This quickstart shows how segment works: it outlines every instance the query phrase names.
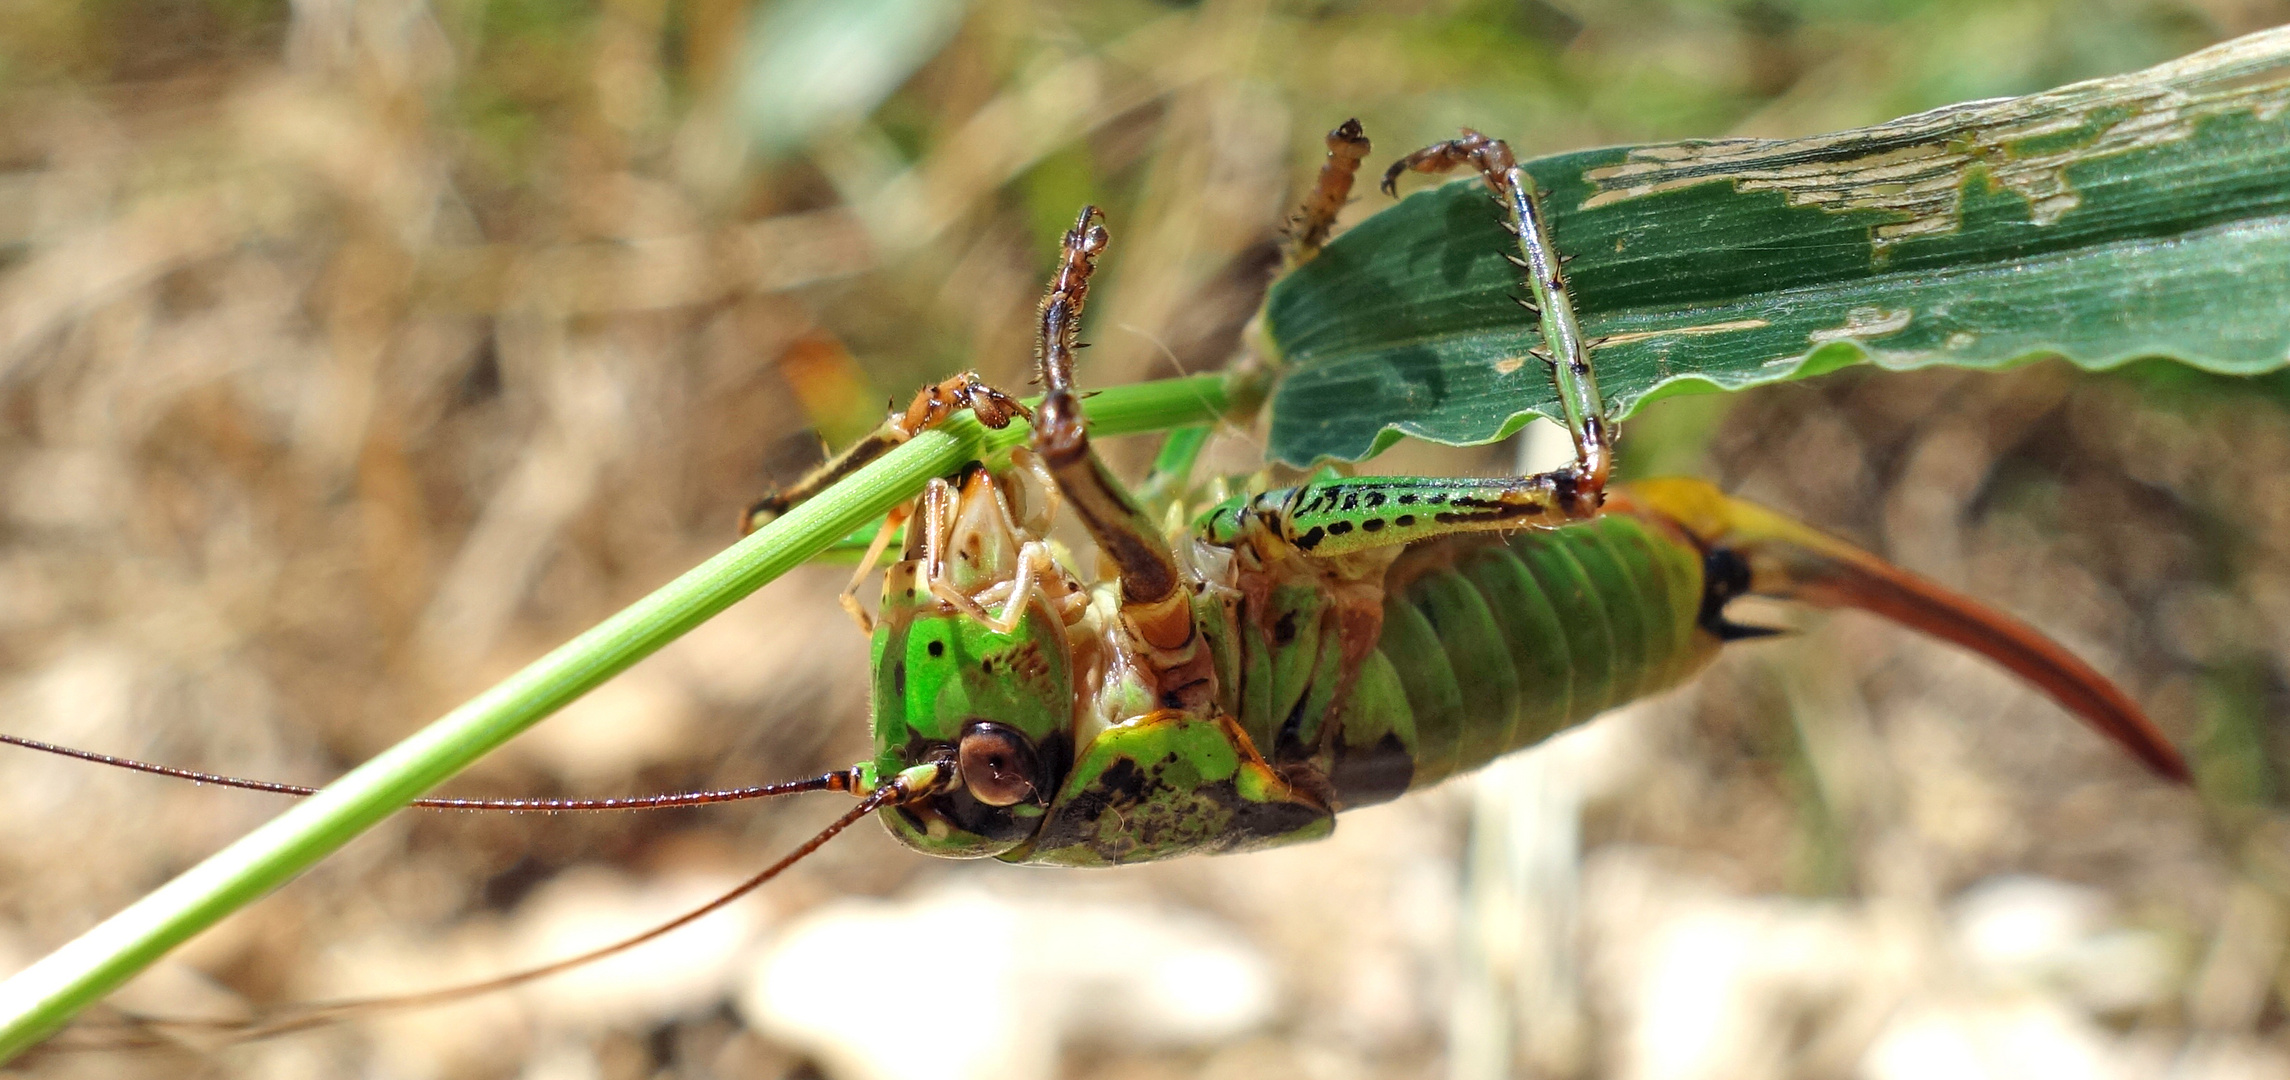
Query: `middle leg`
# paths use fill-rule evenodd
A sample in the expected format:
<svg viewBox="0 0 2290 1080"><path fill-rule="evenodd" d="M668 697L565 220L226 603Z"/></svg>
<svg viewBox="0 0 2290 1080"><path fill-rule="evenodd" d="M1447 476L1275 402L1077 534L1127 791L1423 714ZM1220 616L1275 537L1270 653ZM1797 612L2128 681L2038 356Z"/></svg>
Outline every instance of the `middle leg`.
<svg viewBox="0 0 2290 1080"><path fill-rule="evenodd" d="M1060 265L1040 306L1037 357L1045 393L1035 412L1031 446L1072 511L1119 574L1121 616L1136 647L1135 658L1155 686L1163 708L1197 711L1208 706L1214 693L1213 662L1195 626L1188 582L1166 539L1129 492L1109 472L1091 448L1072 372L1079 325L1096 259L1109 240L1096 207L1087 206L1064 238Z"/></svg>

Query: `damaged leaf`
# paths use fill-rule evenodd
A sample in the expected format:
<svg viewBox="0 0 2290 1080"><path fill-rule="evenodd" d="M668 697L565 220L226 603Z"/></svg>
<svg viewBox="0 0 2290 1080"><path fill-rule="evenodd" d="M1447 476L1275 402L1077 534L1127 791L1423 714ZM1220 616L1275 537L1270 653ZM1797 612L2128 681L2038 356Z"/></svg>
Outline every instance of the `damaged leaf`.
<svg viewBox="0 0 2290 1080"><path fill-rule="evenodd" d="M1988 369L2053 354L2094 370L2156 355L2227 375L2277 370L2290 355L2290 28L2247 36L2152 69L2022 97L1956 105L1857 130L1800 139L1699 141L1584 151L1531 160L1580 315L1606 402L1621 415L1666 394L1750 387L1868 362L1892 369L1944 364ZM1494 199L1475 178L1416 193L1353 229L1272 289L1265 312L1266 338L1288 367L1273 399L1272 455L1292 463L1367 457L1403 434L1454 445L1492 441L1558 409L1531 319L1510 298L1522 290Z"/></svg>

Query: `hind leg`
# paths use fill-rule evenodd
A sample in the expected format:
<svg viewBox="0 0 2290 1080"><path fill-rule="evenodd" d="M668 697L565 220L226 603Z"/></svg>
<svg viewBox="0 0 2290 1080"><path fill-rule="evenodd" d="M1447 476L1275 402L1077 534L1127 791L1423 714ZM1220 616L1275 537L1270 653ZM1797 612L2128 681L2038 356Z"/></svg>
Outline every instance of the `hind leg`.
<svg viewBox="0 0 2290 1080"><path fill-rule="evenodd" d="M1583 340L1563 276L1563 262L1548 234L1534 180L1503 141L1466 129L1461 137L1421 149L1394 163L1386 172L1381 185L1387 193L1396 193L1396 180L1406 171L1441 173L1466 165L1475 169L1506 209L1506 227L1515 234L1520 254L1511 260L1525 272L1533 298L1519 303L1538 318L1545 345L1534 354L1549 364L1566 424L1576 446L1576 461L1551 475L1569 517L1590 517L1598 511L1611 467L1613 436L1588 358L1596 343Z"/></svg>

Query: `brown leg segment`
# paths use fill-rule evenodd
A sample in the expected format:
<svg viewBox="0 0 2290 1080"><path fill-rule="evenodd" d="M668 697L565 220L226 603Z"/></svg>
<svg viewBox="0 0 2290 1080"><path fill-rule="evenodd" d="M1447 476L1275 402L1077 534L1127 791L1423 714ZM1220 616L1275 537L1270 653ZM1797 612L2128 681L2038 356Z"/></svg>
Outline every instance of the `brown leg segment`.
<svg viewBox="0 0 2290 1080"><path fill-rule="evenodd" d="M1006 427L1012 418L1028 416L1026 406L983 382L975 372L964 372L921 390L903 413L894 411L880 428L813 470L787 490L767 493L741 516L741 535L746 535L827 488L954 413L968 408L984 426L995 429Z"/></svg>
<svg viewBox="0 0 2290 1080"><path fill-rule="evenodd" d="M1140 649L1138 659L1153 673L1166 708L1189 709L1205 706L1213 690L1209 656L1197 636L1184 577L1165 538L1123 486L1111 476L1091 449L1073 379L1073 360L1079 323L1096 257L1107 245L1107 232L1096 222L1099 210L1087 206L1064 238L1062 260L1040 307L1038 358L1045 395L1035 414L1032 448L1056 482L1060 493L1120 575L1123 617Z"/></svg>
<svg viewBox="0 0 2290 1080"><path fill-rule="evenodd" d="M1349 119L1326 135L1327 156L1291 230L1287 264L1293 267L1311 260L1328 241L1335 219L1348 201L1355 177L1362 161L1371 150L1371 143L1357 119Z"/></svg>
<svg viewBox="0 0 2290 1080"><path fill-rule="evenodd" d="M1398 160L1385 171L1380 187L1386 195L1396 196L1397 179L1405 172L1414 171L1432 174L1444 173L1466 164L1472 166L1499 195L1508 187L1508 173L1517 167L1516 160L1506 142L1465 128L1461 137L1425 147Z"/></svg>

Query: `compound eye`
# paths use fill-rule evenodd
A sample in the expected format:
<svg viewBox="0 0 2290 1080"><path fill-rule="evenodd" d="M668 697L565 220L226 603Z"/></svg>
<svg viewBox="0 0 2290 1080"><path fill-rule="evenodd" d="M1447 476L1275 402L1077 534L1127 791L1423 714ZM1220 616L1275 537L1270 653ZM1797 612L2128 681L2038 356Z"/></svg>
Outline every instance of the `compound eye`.
<svg viewBox="0 0 2290 1080"><path fill-rule="evenodd" d="M972 796L983 804L999 807L1014 805L1035 796L1038 757L1023 735L1005 726L989 722L973 724L963 735L957 748L957 766L963 781Z"/></svg>

